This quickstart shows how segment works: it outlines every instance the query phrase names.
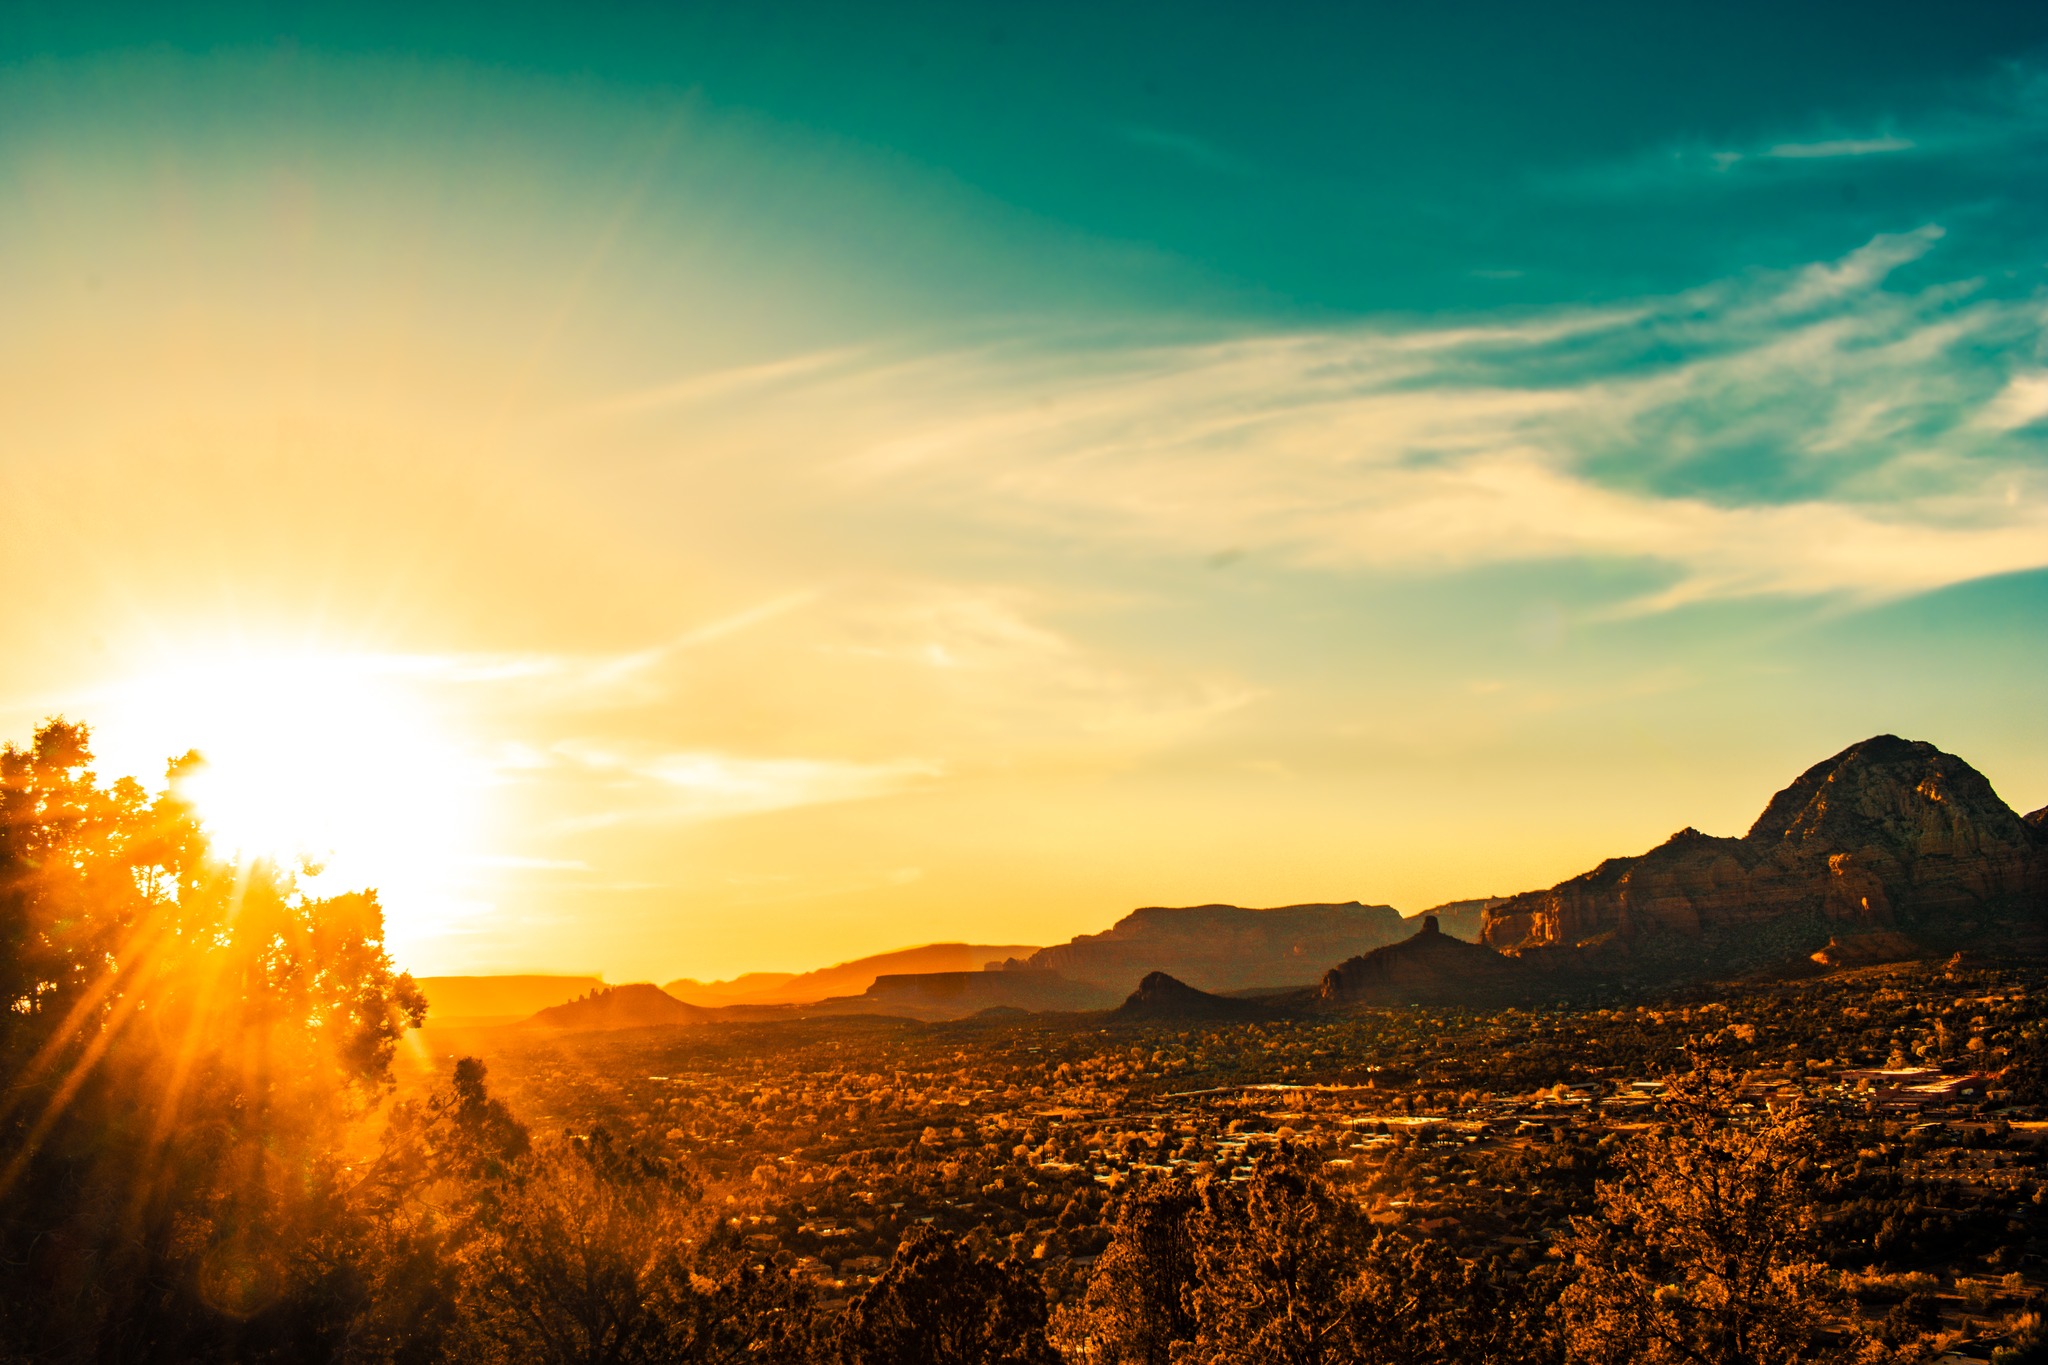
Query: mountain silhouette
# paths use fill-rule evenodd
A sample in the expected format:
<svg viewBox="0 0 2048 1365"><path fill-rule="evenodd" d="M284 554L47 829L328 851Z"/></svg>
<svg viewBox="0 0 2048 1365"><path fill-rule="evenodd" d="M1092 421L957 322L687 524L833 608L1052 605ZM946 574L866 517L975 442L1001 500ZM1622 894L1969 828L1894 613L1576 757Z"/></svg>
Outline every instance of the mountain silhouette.
<svg viewBox="0 0 2048 1365"><path fill-rule="evenodd" d="M1519 997L1535 983L1531 971L1517 961L1483 945L1467 942L1443 933L1435 916L1426 916L1414 937L1351 959L1327 971L1318 992L1322 1003L1387 1005L1500 1002Z"/></svg>
<svg viewBox="0 0 2048 1365"><path fill-rule="evenodd" d="M527 1027L579 1032L700 1023L711 1017L709 1012L673 998L651 983L633 983L599 989L573 1001L541 1010L525 1022Z"/></svg>
<svg viewBox="0 0 2048 1365"><path fill-rule="evenodd" d="M1329 963L1403 938L1414 930L1392 907L1351 901L1256 909L1220 904L1180 907L1144 907L1127 915L1108 930L1042 949L1009 967L1053 971L1072 981L1096 983L1125 982L1159 971L1207 992L1311 985Z"/></svg>
<svg viewBox="0 0 2048 1365"><path fill-rule="evenodd" d="M1199 990L1164 972L1152 972L1143 978L1136 990L1112 1012L1112 1018L1122 1021L1263 1019L1274 1017L1279 1011L1269 1004L1258 1001L1221 996Z"/></svg>

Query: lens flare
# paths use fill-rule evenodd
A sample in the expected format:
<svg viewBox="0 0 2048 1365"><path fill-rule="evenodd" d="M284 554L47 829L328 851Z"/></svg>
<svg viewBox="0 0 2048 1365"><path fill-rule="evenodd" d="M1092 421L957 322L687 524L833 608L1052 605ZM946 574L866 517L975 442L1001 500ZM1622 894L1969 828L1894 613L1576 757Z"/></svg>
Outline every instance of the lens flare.
<svg viewBox="0 0 2048 1365"><path fill-rule="evenodd" d="M301 869L301 883L315 895L371 887L381 894L393 947L441 932L476 908L472 886L490 771L461 741L459 727L432 702L430 669L405 657L354 653L226 658L153 671L116 687L93 707L95 747L102 772L161 779L167 759L197 749L205 764L180 776L179 791L194 804L219 851Z"/></svg>

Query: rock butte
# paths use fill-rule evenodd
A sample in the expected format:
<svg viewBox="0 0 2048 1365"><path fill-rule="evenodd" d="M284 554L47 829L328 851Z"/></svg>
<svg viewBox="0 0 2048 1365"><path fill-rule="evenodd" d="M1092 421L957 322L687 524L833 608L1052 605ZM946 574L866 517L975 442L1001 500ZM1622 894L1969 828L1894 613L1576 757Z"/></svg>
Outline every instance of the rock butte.
<svg viewBox="0 0 2048 1365"><path fill-rule="evenodd" d="M1921 929L1947 916L2016 912L2037 920L2048 889L2048 829L2039 812L2022 820L1972 766L1932 745L1882 734L1854 745L1808 770L1772 799L1746 836L1714 837L1688 827L1644 855L1606 860L1593 870L1551 888L1513 896L1487 910L1482 942L1506 952L1619 944L1658 934L1700 935L1808 913L1841 922L1844 929Z"/></svg>

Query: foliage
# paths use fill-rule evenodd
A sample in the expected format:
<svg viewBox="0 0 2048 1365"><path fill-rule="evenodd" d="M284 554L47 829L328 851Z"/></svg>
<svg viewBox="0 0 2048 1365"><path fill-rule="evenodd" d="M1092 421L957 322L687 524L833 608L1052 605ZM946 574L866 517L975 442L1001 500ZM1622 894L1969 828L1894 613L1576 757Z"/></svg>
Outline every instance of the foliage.
<svg viewBox="0 0 2048 1365"><path fill-rule="evenodd" d="M1372 1227L1362 1211L1297 1153L1283 1151L1260 1163L1248 1180L1168 1184L1128 1199L1078 1310L1061 1315L1060 1338L1071 1359L1106 1365L1215 1365L1247 1359L1289 1365L1418 1365L1424 1362L1541 1361L1549 1349L1520 1295L1508 1284L1450 1253L1441 1243Z"/></svg>
<svg viewBox="0 0 2048 1365"><path fill-rule="evenodd" d="M920 1225L904 1239L887 1271L848 1307L838 1340L838 1359L845 1365L1057 1365L1059 1358L1046 1342L1046 1305L1037 1283L1020 1267L979 1256L956 1241Z"/></svg>
<svg viewBox="0 0 2048 1365"><path fill-rule="evenodd" d="M1598 1184L1599 1216L1577 1219L1569 1246L1582 1271L1560 1300L1571 1360L1699 1363L1703 1365L1746 1365L1863 1357L1869 1343L1825 1344L1819 1340L1821 1326L1838 1313L1834 1277L1815 1258L1815 1120L1796 1108L1751 1125L1729 1121L1738 1100L1736 1078L1703 1064L1670 1082L1658 1130L1639 1137L1622 1152L1618 1178Z"/></svg>
<svg viewBox="0 0 2048 1365"><path fill-rule="evenodd" d="M394 973L381 945L381 913L373 893L310 900L276 867L214 859L177 782L197 758L171 764L169 791L151 799L136 782L97 783L85 728L51 721L28 747L0 750L0 1064L9 1080L0 1112L0 1253L12 1270L0 1295L0 1333L26 1351L56 1360L320 1354L344 1331L365 1274L336 1240L346 1215L344 1130L386 1087L395 1040L425 1009L409 978Z"/></svg>

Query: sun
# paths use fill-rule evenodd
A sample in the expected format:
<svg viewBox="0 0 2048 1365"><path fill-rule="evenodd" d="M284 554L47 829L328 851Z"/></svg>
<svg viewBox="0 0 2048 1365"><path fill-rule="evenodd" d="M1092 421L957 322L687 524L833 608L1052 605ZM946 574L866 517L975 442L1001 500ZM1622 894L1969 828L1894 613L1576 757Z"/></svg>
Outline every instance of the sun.
<svg viewBox="0 0 2048 1365"><path fill-rule="evenodd" d="M407 657L344 652L225 657L155 669L106 690L88 716L102 770L162 781L167 759L197 749L205 766L180 778L180 791L196 808L217 850L236 856L264 858L301 872L301 884L316 894L375 887L380 892L393 944L432 935L474 908L471 888L489 778L445 709L433 705L429 674Z"/></svg>

